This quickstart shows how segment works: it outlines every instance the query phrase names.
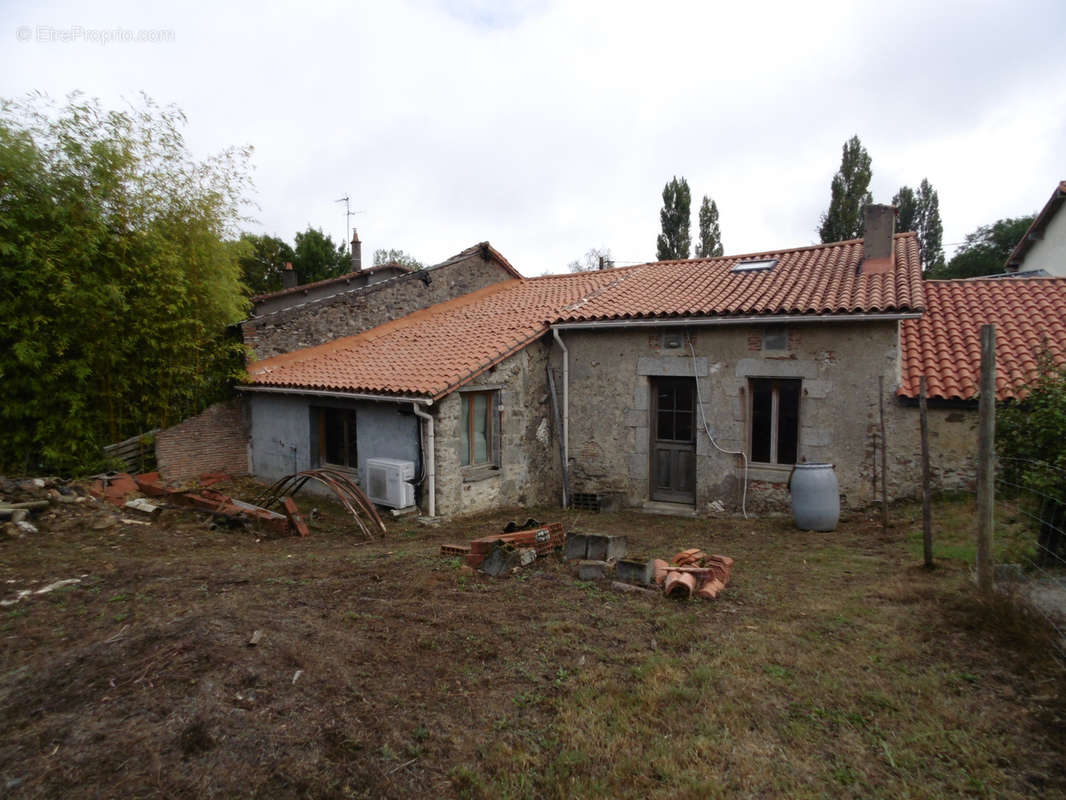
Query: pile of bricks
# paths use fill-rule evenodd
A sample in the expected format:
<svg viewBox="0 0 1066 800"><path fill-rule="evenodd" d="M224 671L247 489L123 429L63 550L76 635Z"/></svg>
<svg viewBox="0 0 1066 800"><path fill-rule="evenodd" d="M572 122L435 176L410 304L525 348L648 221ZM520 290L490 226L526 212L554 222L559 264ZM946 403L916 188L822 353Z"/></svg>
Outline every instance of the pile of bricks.
<svg viewBox="0 0 1066 800"><path fill-rule="evenodd" d="M730 580L734 559L721 555L709 555L695 547L682 551L674 556L672 564L662 559L655 559L652 563L655 582L663 589L663 593L668 597L714 599L721 593Z"/></svg>
<svg viewBox="0 0 1066 800"><path fill-rule="evenodd" d="M550 554L557 548L561 548L566 537L562 525L558 523L552 523L522 530L504 533L496 533L473 540L467 545L446 544L441 546L441 555L459 556L465 559L467 564L477 570L496 547L513 547L518 550L531 549L540 557Z"/></svg>

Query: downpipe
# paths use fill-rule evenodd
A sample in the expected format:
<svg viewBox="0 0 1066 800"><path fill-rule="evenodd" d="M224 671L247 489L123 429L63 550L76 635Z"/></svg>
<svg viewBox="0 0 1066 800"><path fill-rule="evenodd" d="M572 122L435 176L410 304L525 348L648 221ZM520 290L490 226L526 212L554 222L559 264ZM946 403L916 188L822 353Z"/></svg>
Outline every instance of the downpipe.
<svg viewBox="0 0 1066 800"><path fill-rule="evenodd" d="M418 402L412 402L413 414L425 421L427 431L426 466L428 501L428 514L431 518L436 516L435 511L435 428L434 419L432 415L420 409Z"/></svg>

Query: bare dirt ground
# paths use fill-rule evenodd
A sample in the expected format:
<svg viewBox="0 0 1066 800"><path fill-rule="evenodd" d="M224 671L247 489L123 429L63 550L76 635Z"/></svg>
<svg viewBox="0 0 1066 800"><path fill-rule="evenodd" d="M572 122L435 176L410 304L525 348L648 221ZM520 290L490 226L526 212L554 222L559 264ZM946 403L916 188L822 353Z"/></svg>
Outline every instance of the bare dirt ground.
<svg viewBox="0 0 1066 800"><path fill-rule="evenodd" d="M874 518L852 514L835 533L800 533L786 519L708 520L518 509L425 528L410 520L390 521L389 537L366 544L332 503L301 499L324 510L309 539L267 539L247 530L209 529L203 516L172 509L151 525L122 524L94 531L91 509L56 509L54 519L36 518L40 533L0 541L0 600L70 577L81 580L0 608L0 796L11 797L822 797L1066 797L1064 673L1031 620L1000 604L977 603L963 563L945 558L931 574L919 568L913 546L914 510L894 509L895 526L885 534ZM578 582L567 564L548 557L504 580L464 574L457 560L440 557L439 544L483 536L531 516L576 530L629 534L631 553L668 557L688 546L736 558L732 582L716 603L614 593L607 585Z"/></svg>

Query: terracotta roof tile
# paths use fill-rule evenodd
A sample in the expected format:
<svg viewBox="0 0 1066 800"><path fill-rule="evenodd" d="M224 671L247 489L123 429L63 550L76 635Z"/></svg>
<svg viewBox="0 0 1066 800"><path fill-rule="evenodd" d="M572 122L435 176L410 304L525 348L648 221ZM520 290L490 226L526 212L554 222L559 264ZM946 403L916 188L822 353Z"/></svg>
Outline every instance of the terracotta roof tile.
<svg viewBox="0 0 1066 800"><path fill-rule="evenodd" d="M862 239L788 250L702 260L656 262L613 271L616 279L596 294L562 310L558 321L583 321L653 317L794 314L821 314L910 311L922 308L922 285L915 234L898 234L895 239L895 269L882 274L859 275L863 256ZM738 273L731 270L740 261L777 258L778 262L772 269Z"/></svg>
<svg viewBox="0 0 1066 800"><path fill-rule="evenodd" d="M902 233L895 240L895 269L887 274L859 275L863 248L860 240L743 256L650 263L605 271L510 280L417 312L358 335L253 363L247 368L252 385L438 398L448 393L545 333L553 322L655 318L682 320L687 317L798 314L808 315L919 311L924 303L915 235ZM737 261L776 257L778 263L771 271L731 272Z"/></svg>
<svg viewBox="0 0 1066 800"><path fill-rule="evenodd" d="M927 397L945 399L972 399L977 396L980 376L980 329L983 324L996 324L997 400L1022 397L1021 388L1036 375L1038 354L1045 345L1060 365L1066 365L1066 278L997 279L927 281L925 285L926 311L920 319L902 320L900 337L901 381L898 395L917 399L920 375L927 375Z"/></svg>

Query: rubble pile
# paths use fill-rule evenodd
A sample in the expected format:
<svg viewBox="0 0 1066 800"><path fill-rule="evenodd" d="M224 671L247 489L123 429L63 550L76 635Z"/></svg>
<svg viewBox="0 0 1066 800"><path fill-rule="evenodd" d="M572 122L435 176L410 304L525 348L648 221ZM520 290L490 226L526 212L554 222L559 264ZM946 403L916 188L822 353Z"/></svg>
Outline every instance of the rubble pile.
<svg viewBox="0 0 1066 800"><path fill-rule="evenodd" d="M0 538L17 538L38 533L42 530L62 529L75 520L90 523L100 515L97 501L83 486L54 477L18 479L0 477Z"/></svg>
<svg viewBox="0 0 1066 800"><path fill-rule="evenodd" d="M200 512L209 516L211 527L220 524L231 526L253 523L259 528L279 535L306 534L306 527L294 505L285 507L285 514L269 511L210 489L183 490L165 486L157 472L134 476L125 473L106 473L80 482L54 477L15 479L0 476L0 538L11 539L42 533L59 532L79 527L99 531L115 528L152 525L166 509L175 508ZM229 476L206 476L205 485Z"/></svg>

